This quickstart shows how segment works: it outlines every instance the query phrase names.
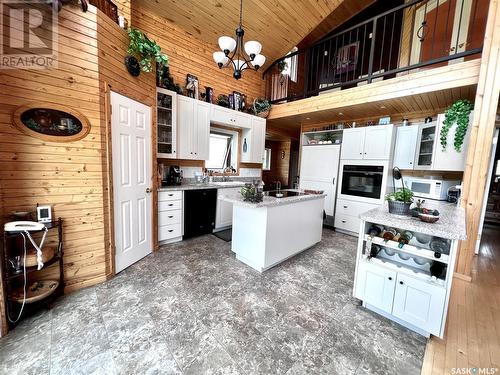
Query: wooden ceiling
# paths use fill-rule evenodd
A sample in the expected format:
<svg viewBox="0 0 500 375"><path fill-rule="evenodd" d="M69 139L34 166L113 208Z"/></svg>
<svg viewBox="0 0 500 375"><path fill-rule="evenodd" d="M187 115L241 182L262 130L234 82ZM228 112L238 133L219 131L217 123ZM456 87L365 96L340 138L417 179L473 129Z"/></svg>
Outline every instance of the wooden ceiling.
<svg viewBox="0 0 500 375"><path fill-rule="evenodd" d="M335 29L366 8L375 2L375 0L344 0L331 14L326 17L299 43L296 45L299 49L307 47L322 38L330 32Z"/></svg>
<svg viewBox="0 0 500 375"><path fill-rule="evenodd" d="M243 0L243 24L245 32L245 41L252 40L259 40L263 46L262 52L266 57L266 65L287 53L327 18L344 1L340 0ZM217 45L218 38L223 35L233 36L239 21L239 10L240 2L236 0L193 0L189 1L175 0L137 0L138 4L151 10L203 41ZM356 14L360 6L356 0L345 0L352 5L341 7L344 20L346 13ZM332 25L330 20L326 25L333 28L338 25ZM362 0L363 4L370 1Z"/></svg>

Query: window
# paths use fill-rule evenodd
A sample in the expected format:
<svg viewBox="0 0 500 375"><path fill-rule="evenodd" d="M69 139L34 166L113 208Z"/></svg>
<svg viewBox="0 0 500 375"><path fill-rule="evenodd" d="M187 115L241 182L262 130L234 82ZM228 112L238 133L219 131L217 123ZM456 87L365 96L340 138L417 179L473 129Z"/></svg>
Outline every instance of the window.
<svg viewBox="0 0 500 375"><path fill-rule="evenodd" d="M226 168L230 167L236 170L237 163L238 133L236 132L213 128L210 132L209 158L205 164L206 168L209 169L221 172Z"/></svg>
<svg viewBox="0 0 500 375"><path fill-rule="evenodd" d="M288 74L292 82L297 82L297 72L298 58L298 54L296 54L296 55L288 57L284 60L287 64L286 68L283 72L283 74ZM288 55L298 51L298 47L294 47L288 54Z"/></svg>
<svg viewBox="0 0 500 375"><path fill-rule="evenodd" d="M271 168L271 149L269 148L265 148L263 170L270 170Z"/></svg>

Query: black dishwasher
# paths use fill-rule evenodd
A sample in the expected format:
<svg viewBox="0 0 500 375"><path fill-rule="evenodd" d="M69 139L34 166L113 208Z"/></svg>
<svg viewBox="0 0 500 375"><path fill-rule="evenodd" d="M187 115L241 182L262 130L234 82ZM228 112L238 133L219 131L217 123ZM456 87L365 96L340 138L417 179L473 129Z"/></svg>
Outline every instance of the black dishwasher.
<svg viewBox="0 0 500 375"><path fill-rule="evenodd" d="M215 223L217 194L217 189L199 189L195 190L185 190L184 195L184 238L188 238L211 233L215 227Z"/></svg>

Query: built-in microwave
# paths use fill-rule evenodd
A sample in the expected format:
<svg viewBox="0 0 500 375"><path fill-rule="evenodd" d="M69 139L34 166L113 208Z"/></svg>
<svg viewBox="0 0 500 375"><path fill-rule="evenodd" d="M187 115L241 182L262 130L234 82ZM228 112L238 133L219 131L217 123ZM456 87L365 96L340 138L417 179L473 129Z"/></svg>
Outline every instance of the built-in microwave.
<svg viewBox="0 0 500 375"><path fill-rule="evenodd" d="M413 191L415 197L438 200L447 200L448 196L448 192L449 188L461 184L460 180L444 180L430 179L414 177L402 177L406 187Z"/></svg>
<svg viewBox="0 0 500 375"><path fill-rule="evenodd" d="M384 185L385 165L361 165L356 163L350 164L342 163L342 179L340 189L341 189L340 194L346 198L366 198L380 200L385 192L383 189Z"/></svg>

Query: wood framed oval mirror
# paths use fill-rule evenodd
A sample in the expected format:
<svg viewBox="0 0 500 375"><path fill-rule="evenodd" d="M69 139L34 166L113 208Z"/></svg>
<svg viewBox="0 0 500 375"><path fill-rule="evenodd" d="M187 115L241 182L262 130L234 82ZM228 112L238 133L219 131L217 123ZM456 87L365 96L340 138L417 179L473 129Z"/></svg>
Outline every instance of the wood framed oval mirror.
<svg viewBox="0 0 500 375"><path fill-rule="evenodd" d="M33 103L19 107L15 111L13 115L13 122L23 133L46 141L57 142L72 142L83 138L90 132L90 124L88 120L84 115L77 111L68 107L55 104L54 103Z"/></svg>

